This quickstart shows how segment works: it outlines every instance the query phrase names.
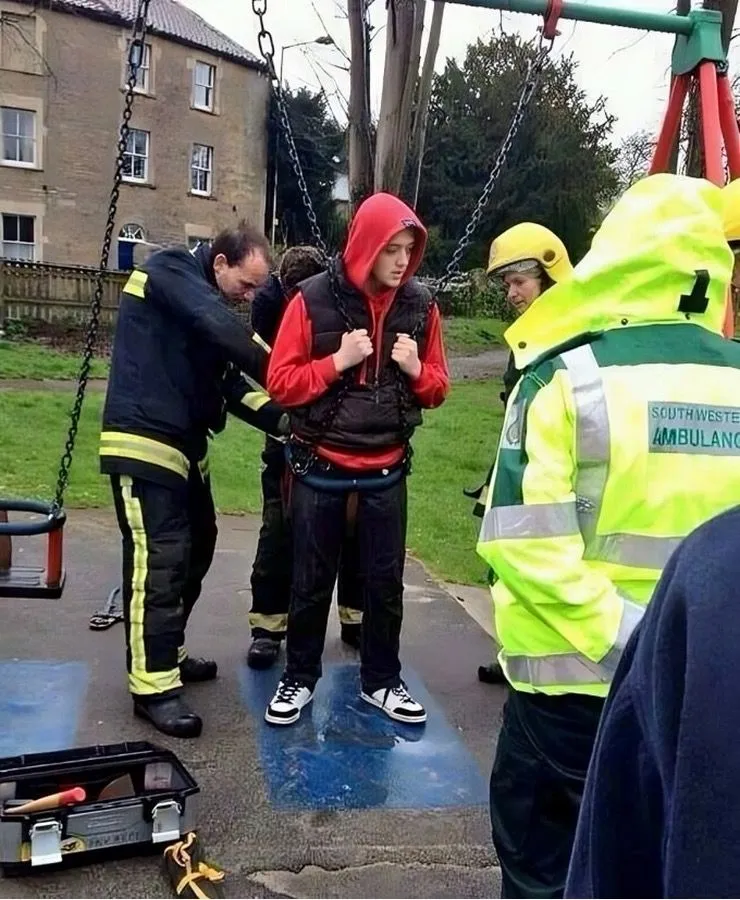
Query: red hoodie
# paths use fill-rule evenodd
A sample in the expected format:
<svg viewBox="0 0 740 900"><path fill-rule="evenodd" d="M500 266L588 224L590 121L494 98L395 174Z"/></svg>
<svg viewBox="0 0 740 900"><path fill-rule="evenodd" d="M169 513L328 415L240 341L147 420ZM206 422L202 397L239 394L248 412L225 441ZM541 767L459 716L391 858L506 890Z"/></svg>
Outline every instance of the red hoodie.
<svg viewBox="0 0 740 900"><path fill-rule="evenodd" d="M377 193L368 198L359 208L351 225L343 258L345 275L355 288L362 292L370 314L375 352L362 366L357 367L357 378L364 381L368 362L381 360L382 323L395 297L396 289L388 289L376 295L368 294L368 281L377 257L393 236L413 224L419 235L402 283L414 276L422 260L427 238L426 230L413 211L398 198L387 193ZM312 329L303 296L299 292L290 302L283 318L271 353L266 388L276 402L286 407L300 406L314 402L327 392L340 376L331 355L312 359ZM422 407L435 408L443 402L449 390L449 376L442 338L441 322L438 308L434 304L428 322L426 343L419 378L409 381L411 389ZM402 460L404 449L401 445L375 451L330 449L319 446L316 451L330 462L347 469L364 470L390 467Z"/></svg>

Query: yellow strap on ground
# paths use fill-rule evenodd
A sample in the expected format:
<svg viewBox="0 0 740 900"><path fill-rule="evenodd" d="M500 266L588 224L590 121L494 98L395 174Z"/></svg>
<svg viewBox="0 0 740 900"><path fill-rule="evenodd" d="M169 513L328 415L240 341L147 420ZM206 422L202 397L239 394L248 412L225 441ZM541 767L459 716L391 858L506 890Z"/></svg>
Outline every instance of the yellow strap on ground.
<svg viewBox="0 0 740 900"><path fill-rule="evenodd" d="M176 449L156 440L136 435L105 431L101 433L99 452L101 456L110 456L128 458L165 468L178 474L187 480L189 472L189 462L186 456Z"/></svg>
<svg viewBox="0 0 740 900"><path fill-rule="evenodd" d="M124 288L124 292L132 295L140 299L145 299L145 290L148 279L148 274L140 270L134 270L131 274Z"/></svg>

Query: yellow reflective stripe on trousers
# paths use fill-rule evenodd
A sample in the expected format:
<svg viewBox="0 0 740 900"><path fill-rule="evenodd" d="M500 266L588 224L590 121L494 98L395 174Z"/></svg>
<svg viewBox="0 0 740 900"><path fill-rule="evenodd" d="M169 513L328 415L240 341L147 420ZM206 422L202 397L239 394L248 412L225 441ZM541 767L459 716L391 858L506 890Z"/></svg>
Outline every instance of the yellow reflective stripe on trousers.
<svg viewBox="0 0 740 900"><path fill-rule="evenodd" d="M285 632L287 628L288 617L287 614L274 614L270 615L250 612L248 618L250 629L258 628L268 632L277 633Z"/></svg>
<svg viewBox="0 0 740 900"><path fill-rule="evenodd" d="M258 411L266 404L270 402L270 396L263 391L252 391L244 394L241 399L240 403L254 412Z"/></svg>
<svg viewBox="0 0 740 900"><path fill-rule="evenodd" d="M252 337L252 341L262 348L267 354L271 353L271 347L257 332L253 332Z"/></svg>
<svg viewBox="0 0 740 900"><path fill-rule="evenodd" d="M504 539L541 538L577 535L580 529L575 502L560 503L528 504L497 507L492 507L485 513L479 539L483 542Z"/></svg>
<svg viewBox="0 0 740 900"><path fill-rule="evenodd" d="M189 471L189 463L187 457L179 451L159 441L141 436L116 432L101 432L99 455L127 458L159 466L167 469L187 479Z"/></svg>
<svg viewBox="0 0 740 900"><path fill-rule="evenodd" d="M644 614L645 607L637 604L620 592L623 603L623 611L617 636L611 649L601 661L596 663L579 653L567 653L542 656L503 655L505 669L510 681L529 684L534 687L591 685L600 683L609 684L612 679L626 642Z"/></svg>
<svg viewBox="0 0 740 900"><path fill-rule="evenodd" d="M338 615L341 624L348 625L359 625L362 623L363 615L362 611L350 607L339 605L338 608Z"/></svg>
<svg viewBox="0 0 740 900"><path fill-rule="evenodd" d="M148 672L144 639L144 627L146 596L146 581L148 573L148 546L140 500L133 496L132 479L123 475L120 480L125 516L132 535L134 549L129 616L129 644L131 656L131 670L129 676L129 684L132 694L149 695L163 692L179 687L181 683L178 669L167 672Z"/></svg>

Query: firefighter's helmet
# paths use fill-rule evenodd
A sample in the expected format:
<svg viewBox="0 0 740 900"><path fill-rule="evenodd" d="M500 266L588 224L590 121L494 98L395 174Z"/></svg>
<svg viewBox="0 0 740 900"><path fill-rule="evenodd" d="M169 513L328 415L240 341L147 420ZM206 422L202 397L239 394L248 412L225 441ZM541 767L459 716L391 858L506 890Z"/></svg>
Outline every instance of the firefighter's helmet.
<svg viewBox="0 0 740 900"><path fill-rule="evenodd" d="M733 249L740 249L740 179L736 179L728 184L723 188L724 200L723 221L726 240L733 246Z"/></svg>
<svg viewBox="0 0 740 900"><path fill-rule="evenodd" d="M532 260L536 261L554 282L562 281L574 271L567 252L563 243L553 232L541 225L530 222L523 222L512 227L496 238L491 245L487 272L491 274L504 275L507 269L522 270L520 264Z"/></svg>

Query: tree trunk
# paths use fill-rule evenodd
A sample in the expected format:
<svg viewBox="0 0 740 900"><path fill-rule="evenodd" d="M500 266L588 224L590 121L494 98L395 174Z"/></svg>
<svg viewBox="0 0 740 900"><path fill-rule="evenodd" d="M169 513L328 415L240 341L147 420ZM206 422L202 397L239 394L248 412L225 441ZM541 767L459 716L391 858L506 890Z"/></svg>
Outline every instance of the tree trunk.
<svg viewBox="0 0 740 900"><path fill-rule="evenodd" d="M720 7L723 14L722 35L722 39L723 47L726 53L728 53L738 6L738 0L722 0Z"/></svg>
<svg viewBox="0 0 740 900"><path fill-rule="evenodd" d="M414 96L418 78L425 5L424 0L389 0L383 87L377 137L375 167L375 189L399 194L407 155Z"/></svg>
<svg viewBox="0 0 740 900"><path fill-rule="evenodd" d="M373 191L373 160L371 139L369 40L367 14L367 0L348 0L348 12L350 35L350 91L348 115L349 123L349 177L350 215L363 199Z"/></svg>
<svg viewBox="0 0 740 900"><path fill-rule="evenodd" d="M424 151L434 70L439 47L445 3L435 0L427 45L419 83L411 146L411 193L410 200L413 207L417 206Z"/></svg>

